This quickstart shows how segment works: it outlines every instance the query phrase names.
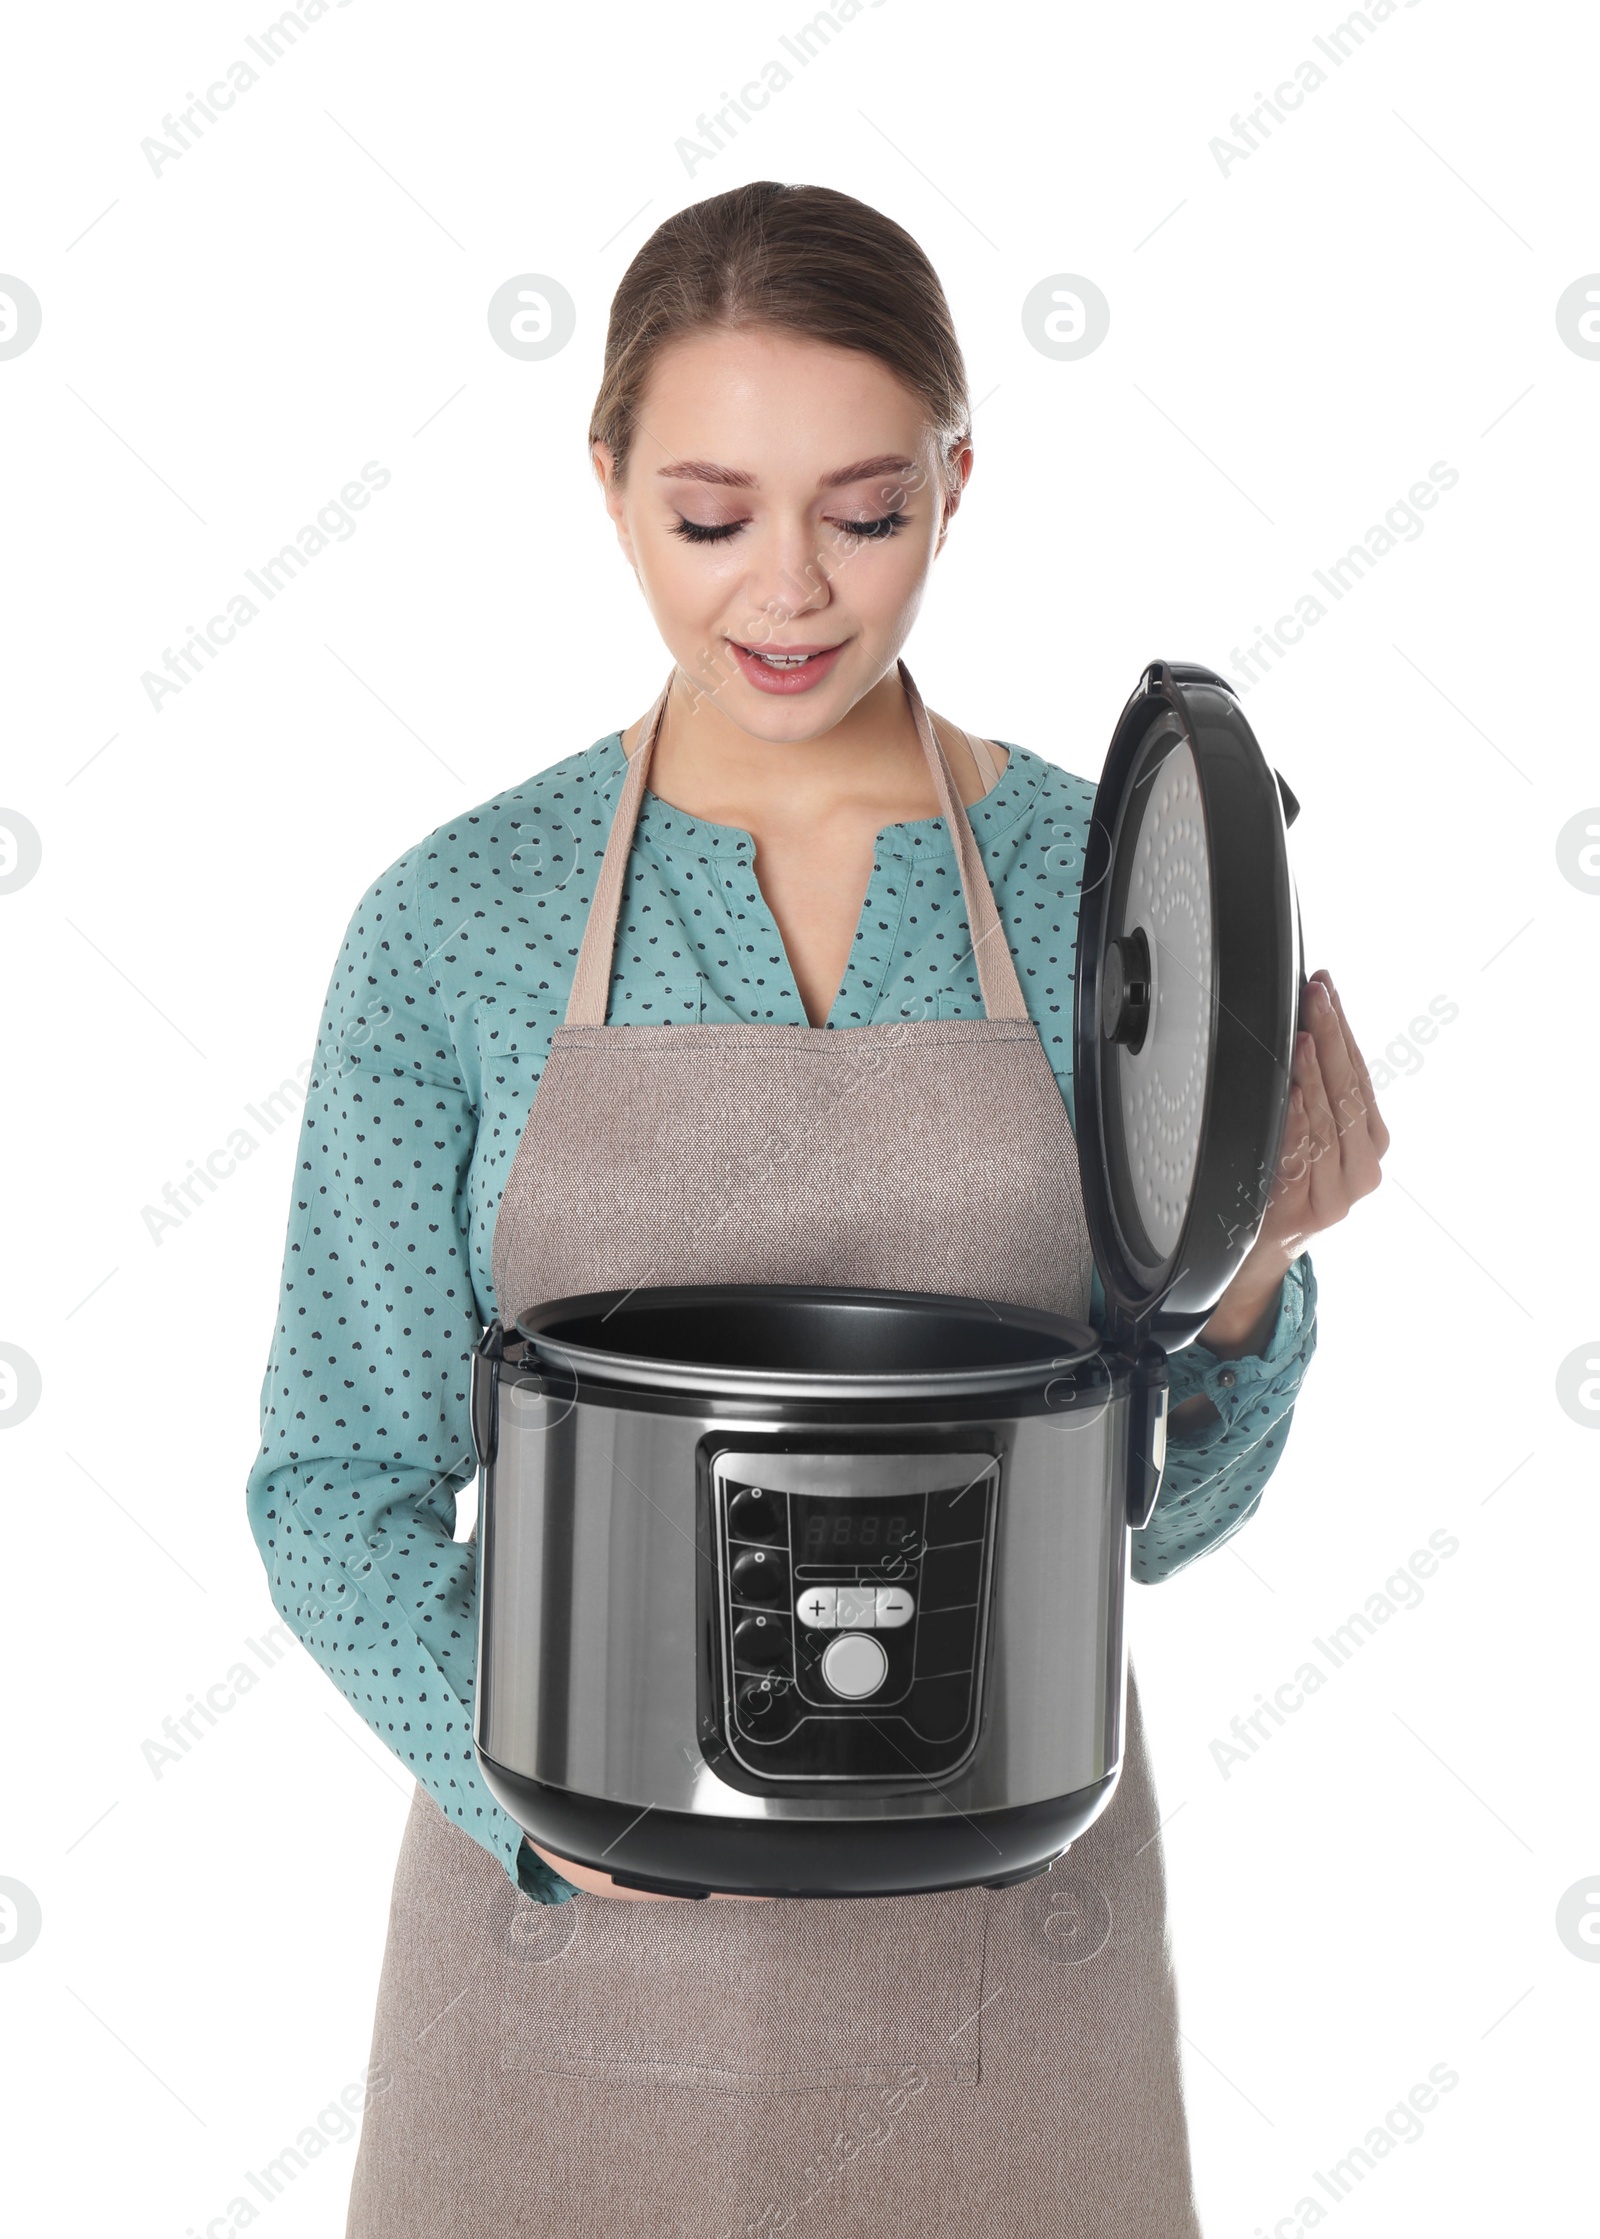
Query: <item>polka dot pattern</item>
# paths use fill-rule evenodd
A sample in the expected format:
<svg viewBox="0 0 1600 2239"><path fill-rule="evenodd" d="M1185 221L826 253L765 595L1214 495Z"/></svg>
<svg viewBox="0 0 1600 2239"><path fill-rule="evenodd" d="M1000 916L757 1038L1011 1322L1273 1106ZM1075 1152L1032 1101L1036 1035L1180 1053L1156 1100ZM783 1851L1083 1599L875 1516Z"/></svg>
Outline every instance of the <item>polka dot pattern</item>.
<svg viewBox="0 0 1600 2239"><path fill-rule="evenodd" d="M377 877L356 908L330 981L302 1123L277 1326L261 1394L262 1446L248 1478L247 1511L277 1607L356 1712L456 1821L537 1898L559 1902L569 1886L537 1862L478 1774L470 1741L476 1648L475 1549L454 1539L457 1491L473 1478L467 1360L494 1311L489 1251L500 1197L569 988L626 760L614 733L437 829ZM756 882L750 834L690 817L647 790L624 887L608 1022L808 1022L775 923ZM1231 1534L1253 1511L1279 1454L1314 1337L1314 1286L1304 1259L1293 1270L1268 1353L1222 1367L1197 1346L1173 1356L1173 1403L1204 1390L1220 1417L1202 1436L1173 1437L1160 1507L1135 1542L1135 1576L1163 1579ZM1095 787L1015 745L999 781L969 812L1032 1015L1071 1115L1071 1040L1077 897ZM884 828L849 961L827 1026L983 1015L953 850L941 818Z"/></svg>
<svg viewBox="0 0 1600 2239"><path fill-rule="evenodd" d="M1292 1264L1284 1281L1276 1326L1263 1355L1222 1360L1196 1342L1170 1356L1171 1409L1199 1393L1211 1401L1217 1418L1201 1428L1171 1434L1160 1496L1148 1526L1132 1535L1131 1575L1146 1584L1170 1577L1196 1557L1216 1550L1254 1514L1286 1439L1299 1386L1316 1343L1316 1281L1310 1257L1304 1254Z"/></svg>

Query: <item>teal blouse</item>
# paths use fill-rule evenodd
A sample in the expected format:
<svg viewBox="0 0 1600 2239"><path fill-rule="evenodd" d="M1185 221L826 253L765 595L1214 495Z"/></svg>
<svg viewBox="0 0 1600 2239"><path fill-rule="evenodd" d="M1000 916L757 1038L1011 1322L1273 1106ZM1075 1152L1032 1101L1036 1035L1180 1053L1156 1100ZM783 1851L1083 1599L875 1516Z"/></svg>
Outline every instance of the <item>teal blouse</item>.
<svg viewBox="0 0 1600 2239"><path fill-rule="evenodd" d="M587 910L627 764L616 732L434 830L381 874L358 903L330 980L302 1122L275 1334L261 1392L261 1447L247 1479L247 1514L280 1613L357 1713L455 1820L541 1902L563 1902L573 1889L538 1859L480 1778L470 1741L476 1654L476 1547L455 1539L456 1494L475 1474L468 1405L470 1350L496 1309L489 1264L496 1209L569 988ZM608 1022L808 1022L776 924L757 885L750 833L689 816L647 790L630 856L614 955ZM1172 1435L1159 1505L1133 1541L1133 1576L1155 1583L1226 1541L1253 1513L1281 1454L1315 1336L1316 1281L1305 1255L1291 1266L1265 1353L1222 1362L1196 1343L1171 1356L1172 1406L1203 1392L1218 1412L1206 1430ZM1005 771L969 814L1035 1025L1072 1114L1071 1038L1077 898L1095 786L1014 744ZM953 850L942 818L881 829L853 950L826 1027L983 1014ZM1090 1317L1100 1326L1104 1300L1096 1277Z"/></svg>

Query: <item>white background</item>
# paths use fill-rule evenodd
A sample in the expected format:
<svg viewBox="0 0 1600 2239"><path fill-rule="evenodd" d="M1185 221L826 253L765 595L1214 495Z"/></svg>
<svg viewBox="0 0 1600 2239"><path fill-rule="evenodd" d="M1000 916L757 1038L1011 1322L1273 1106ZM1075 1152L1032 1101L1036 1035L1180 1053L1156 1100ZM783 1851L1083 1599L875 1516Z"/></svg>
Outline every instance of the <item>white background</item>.
<svg viewBox="0 0 1600 2239"><path fill-rule="evenodd" d="M1325 2220L1349 2235L1576 2230L1587 2191L1599 1977L1557 1938L1557 1900L1599 1866L1591 1670L1597 1434L1557 1406L1558 1365L1600 1338L1595 1266L1593 997L1600 901L1561 875L1556 834L1600 799L1594 692L1597 362L1563 344L1556 299L1600 264L1590 12L1417 2L1384 18L1340 68L1313 45L1341 16L1298 4L1034 11L891 1L865 11L733 141L689 173L675 144L808 18L765 9L335 8L159 178L140 148L273 17L228 3L13 16L0 173L0 264L41 299L40 339L1 367L9 698L1 801L42 835L39 875L0 901L8 1102L0 1336L38 1363L43 1398L4 1438L9 1764L0 1869L38 1897L43 1933L1 1976L9 2191L29 2228L197 2233L363 2070L408 1780L297 1644L159 1781L141 1749L276 1622L242 1502L274 1309L296 1131L286 1125L158 1244L142 1214L309 1056L326 979L356 896L424 830L639 715L666 662L591 485L584 440L611 290L652 227L683 203L759 176L827 182L885 208L926 247L951 296L977 402L975 474L907 656L931 705L1094 777L1122 701L1154 655L1224 666L1441 459L1460 480L1245 700L1251 724L1304 803L1293 841L1311 963L1330 966L1371 1061L1392 1052L1386 1185L1316 1247L1323 1329L1285 1459L1237 1546L1133 1597L1132 1634L1164 1811L1197 2180L1208 2239L1301 2230L1294 2204L1441 2061L1460 2082ZM158 714L139 681L371 459L393 478L338 542ZM1438 1530L1460 1547L1325 1687L1224 1777L1212 1747ZM578 305L571 345L534 364L496 348L484 314L503 279L554 274ZM1112 305L1107 341L1071 363L1029 345L1021 301L1052 273L1089 275ZM342 2234L352 2143L335 2144L259 2219L280 2236ZM1310 56L1329 79L1225 175L1209 143ZM1458 1012L1426 1045L1409 1028L1437 997Z"/></svg>

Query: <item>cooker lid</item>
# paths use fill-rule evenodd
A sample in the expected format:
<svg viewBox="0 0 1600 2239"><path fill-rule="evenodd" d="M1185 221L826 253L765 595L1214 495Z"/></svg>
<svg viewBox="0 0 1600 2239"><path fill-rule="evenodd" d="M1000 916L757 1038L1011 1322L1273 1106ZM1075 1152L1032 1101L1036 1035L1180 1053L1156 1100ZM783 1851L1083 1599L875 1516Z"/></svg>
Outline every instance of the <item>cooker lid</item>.
<svg viewBox="0 0 1600 2239"><path fill-rule="evenodd" d="M1196 1335L1258 1233L1281 1143L1303 973L1297 909L1285 833L1298 804L1269 767L1227 681L1201 666L1156 661L1147 669L1119 719L1095 801L1081 891L1074 1016L1075 1121L1088 1227L1107 1302L1109 1333L1122 1342L1150 1335L1171 1349Z"/></svg>

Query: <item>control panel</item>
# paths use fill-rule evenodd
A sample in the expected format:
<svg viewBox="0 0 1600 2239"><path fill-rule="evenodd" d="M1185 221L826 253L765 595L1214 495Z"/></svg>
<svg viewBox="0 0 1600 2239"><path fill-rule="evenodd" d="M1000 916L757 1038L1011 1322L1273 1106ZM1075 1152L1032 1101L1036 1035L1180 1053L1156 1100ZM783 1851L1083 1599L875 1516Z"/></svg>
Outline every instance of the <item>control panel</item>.
<svg viewBox="0 0 1600 2239"><path fill-rule="evenodd" d="M938 1777L962 1761L977 1734L999 1466L993 1453L723 1453L712 1460L723 1720L729 1747L746 1770L784 1781Z"/></svg>

